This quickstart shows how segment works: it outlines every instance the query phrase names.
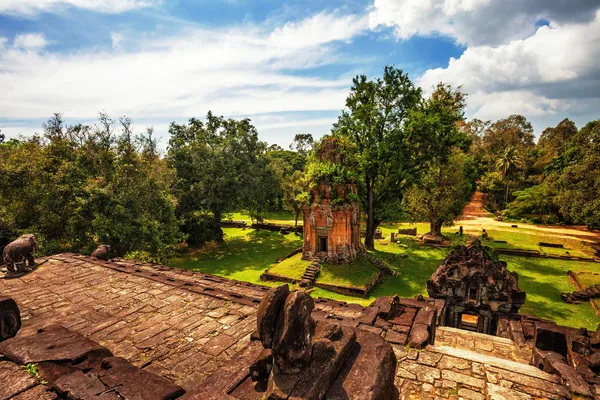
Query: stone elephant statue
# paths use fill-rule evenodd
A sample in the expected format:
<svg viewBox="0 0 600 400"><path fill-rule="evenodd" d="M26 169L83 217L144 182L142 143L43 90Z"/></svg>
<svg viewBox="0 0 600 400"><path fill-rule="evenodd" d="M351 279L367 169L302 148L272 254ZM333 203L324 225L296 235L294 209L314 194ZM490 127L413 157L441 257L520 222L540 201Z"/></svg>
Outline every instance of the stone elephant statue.
<svg viewBox="0 0 600 400"><path fill-rule="evenodd" d="M101 260L103 260L108 261L109 259L110 246L108 245L99 245L96 250L95 249L93 253L92 251L91 257Z"/></svg>
<svg viewBox="0 0 600 400"><path fill-rule="evenodd" d="M26 234L21 236L17 239L6 246L3 251L3 259L9 272L15 272L17 268L22 269L26 263L29 268L33 268L35 265L35 248L37 243L34 235L30 234Z"/></svg>

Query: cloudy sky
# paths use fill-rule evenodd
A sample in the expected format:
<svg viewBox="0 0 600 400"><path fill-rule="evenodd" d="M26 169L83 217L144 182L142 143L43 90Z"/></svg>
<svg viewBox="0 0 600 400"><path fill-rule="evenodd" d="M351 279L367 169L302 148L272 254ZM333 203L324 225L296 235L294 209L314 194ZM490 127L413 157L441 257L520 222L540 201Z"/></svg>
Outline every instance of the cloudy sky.
<svg viewBox="0 0 600 400"><path fill-rule="evenodd" d="M403 69L428 92L439 81L462 86L468 94L468 117L494 120L519 112L534 123L537 134L568 116L580 126L600 115L600 0L295 0L283 2L271 0L0 0L0 129L9 137L41 131L41 123L55 112L62 112L68 123L91 123L102 109L115 117L127 115L133 118L139 131L152 124L166 146L169 121L185 122L189 117L203 117L208 111L234 118L249 117L255 123L263 140L287 146L296 133L311 133L316 136L327 133L341 111L354 74L378 77L387 63Z"/></svg>

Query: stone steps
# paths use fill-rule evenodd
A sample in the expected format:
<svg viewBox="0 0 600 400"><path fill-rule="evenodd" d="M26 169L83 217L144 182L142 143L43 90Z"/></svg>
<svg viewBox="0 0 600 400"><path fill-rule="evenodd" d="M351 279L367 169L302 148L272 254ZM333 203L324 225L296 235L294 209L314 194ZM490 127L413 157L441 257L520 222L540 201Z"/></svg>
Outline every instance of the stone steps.
<svg viewBox="0 0 600 400"><path fill-rule="evenodd" d="M306 269L304 273L301 278L300 287L311 288L316 280L320 272L320 266L323 261L319 258L314 258L312 263Z"/></svg>

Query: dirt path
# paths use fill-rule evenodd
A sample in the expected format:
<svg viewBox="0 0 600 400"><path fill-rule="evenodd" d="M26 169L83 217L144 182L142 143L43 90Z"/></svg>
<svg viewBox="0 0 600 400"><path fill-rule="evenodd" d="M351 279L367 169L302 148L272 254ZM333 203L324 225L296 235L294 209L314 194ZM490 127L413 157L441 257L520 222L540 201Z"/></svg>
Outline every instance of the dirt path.
<svg viewBox="0 0 600 400"><path fill-rule="evenodd" d="M468 229L478 229L487 227L507 231L512 230L511 225L515 223L496 221L493 215L486 211L484 207L484 194L478 191L473 196L470 202L464 207L463 214L454 224L461 225ZM519 228L552 234L558 237L574 239L590 243L595 243L600 242L600 232L592 231L583 226L573 226L567 227L563 226L541 225L536 225L524 223L519 223Z"/></svg>

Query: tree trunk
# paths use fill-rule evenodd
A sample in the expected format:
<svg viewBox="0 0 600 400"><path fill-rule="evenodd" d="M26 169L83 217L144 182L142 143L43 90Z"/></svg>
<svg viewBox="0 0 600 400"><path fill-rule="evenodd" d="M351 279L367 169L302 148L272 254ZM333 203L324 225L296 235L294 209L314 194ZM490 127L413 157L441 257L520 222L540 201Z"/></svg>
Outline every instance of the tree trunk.
<svg viewBox="0 0 600 400"><path fill-rule="evenodd" d="M224 235L223 231L221 227L221 220L222 214L221 210L216 210L218 211L214 211L214 221L216 232L217 237L216 239L217 243L223 243L224 241Z"/></svg>
<svg viewBox="0 0 600 400"><path fill-rule="evenodd" d="M434 221L430 221L430 230L429 234L436 237L443 237L441 230L443 225L442 221L436 220L432 220Z"/></svg>
<svg viewBox="0 0 600 400"><path fill-rule="evenodd" d="M374 195L372 186L368 179L367 180L367 223L365 239L364 243L366 248L370 250L374 250L374 238L377 226L376 226L374 218L374 203L373 199Z"/></svg>
<svg viewBox="0 0 600 400"><path fill-rule="evenodd" d="M300 211L301 210L297 209L295 211L295 232L297 232L298 220Z"/></svg>
<svg viewBox="0 0 600 400"><path fill-rule="evenodd" d="M504 208L506 208L507 207L508 199L509 186L509 182L507 180L506 186L505 201Z"/></svg>

